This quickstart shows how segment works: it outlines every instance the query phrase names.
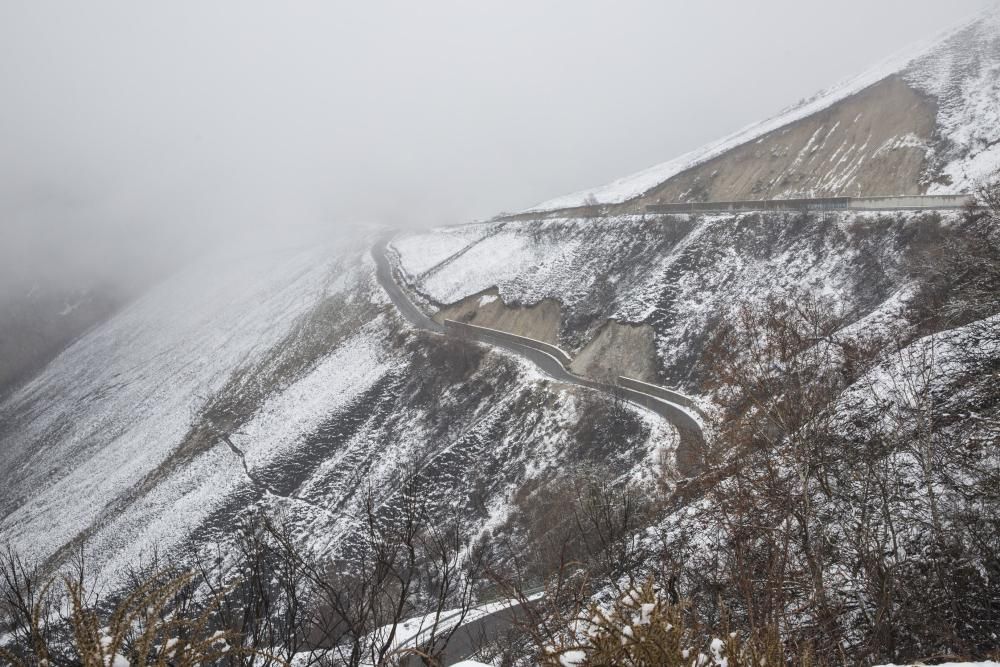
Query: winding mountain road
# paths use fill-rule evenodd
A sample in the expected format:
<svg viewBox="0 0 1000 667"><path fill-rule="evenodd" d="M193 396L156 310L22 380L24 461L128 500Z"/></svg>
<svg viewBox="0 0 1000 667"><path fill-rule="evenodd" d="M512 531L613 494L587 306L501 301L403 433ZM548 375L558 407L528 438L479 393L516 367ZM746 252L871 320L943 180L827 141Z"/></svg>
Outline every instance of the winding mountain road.
<svg viewBox="0 0 1000 667"><path fill-rule="evenodd" d="M461 330L461 336L510 351L530 361L546 375L555 381L601 391L646 408L662 417L677 430L679 439L676 457L677 472L686 477L694 476L701 471L704 439L699 422L682 406L632 388L600 382L571 373L559 360L544 350L515 342L505 337L503 332L496 332L480 327L468 327ZM443 335L454 334L453 327L445 327L431 319L414 304L394 276L392 264L387 255L387 249L391 236L378 241L372 250L378 281L402 316L415 327Z"/></svg>
<svg viewBox="0 0 1000 667"><path fill-rule="evenodd" d="M442 335L456 335L510 351L530 361L544 373L555 381L604 392L615 397L619 397L646 408L659 415L676 428L679 440L676 456L678 472L689 477L700 470L704 439L698 421L681 406L631 388L599 382L570 373L560 360L545 350L512 341L505 333L480 327L468 327L454 322L445 327L431 319L414 304L394 276L392 264L387 255L387 249L391 236L377 242L371 252L376 265L377 280L399 312L414 327ZM459 628L446 648L442 664L448 664L471 656L485 638L498 636L513 624L517 604L511 607L479 618Z"/></svg>

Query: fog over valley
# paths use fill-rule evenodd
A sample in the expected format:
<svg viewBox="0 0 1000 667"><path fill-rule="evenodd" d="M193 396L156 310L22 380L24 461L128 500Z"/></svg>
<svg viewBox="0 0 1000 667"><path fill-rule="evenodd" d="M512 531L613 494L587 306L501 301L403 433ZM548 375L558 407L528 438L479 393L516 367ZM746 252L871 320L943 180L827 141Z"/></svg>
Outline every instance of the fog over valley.
<svg viewBox="0 0 1000 667"><path fill-rule="evenodd" d="M646 167L777 112L912 43L932 36L987 5L983 0L842 2L835 8L814 2L550 2L512 7L502 2L297 2L292 6L260 1L139 4L122 0L81 3L42 1L0 5L0 271L35 276L86 269L100 276L138 269L230 239L265 230L280 237L315 226L328 229L361 222L405 226L459 223L512 211Z"/></svg>

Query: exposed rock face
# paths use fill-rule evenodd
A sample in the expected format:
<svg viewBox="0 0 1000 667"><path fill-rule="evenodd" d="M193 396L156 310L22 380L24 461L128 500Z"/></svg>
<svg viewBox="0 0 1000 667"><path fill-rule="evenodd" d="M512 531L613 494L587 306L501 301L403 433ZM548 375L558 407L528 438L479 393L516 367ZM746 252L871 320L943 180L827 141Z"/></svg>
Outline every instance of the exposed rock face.
<svg viewBox="0 0 1000 667"><path fill-rule="evenodd" d="M433 318L440 323L447 319L488 327L558 345L561 319L561 307L559 302L553 299L545 299L529 306L507 305L500 297L498 291L494 288L465 298L440 310Z"/></svg>
<svg viewBox="0 0 1000 667"><path fill-rule="evenodd" d="M654 330L649 325L620 323L610 319L598 331L595 337L578 354L571 365L571 370L578 374L612 382L619 376L625 376L649 382L655 382L657 374L655 365L656 353Z"/></svg>
<svg viewBox="0 0 1000 667"><path fill-rule="evenodd" d="M570 367L571 371L579 375L612 382L621 375L652 382L657 378L655 334L651 326L608 320L594 332L593 337L582 346ZM528 306L506 305L495 287L463 299L438 311L432 318L439 322L450 319L500 330L561 346L570 351L573 347L560 339L560 326L562 318L562 306L559 300L548 298Z"/></svg>
<svg viewBox="0 0 1000 667"><path fill-rule="evenodd" d="M920 184L935 127L936 105L931 97L918 93L895 75L867 89L801 121L777 130L674 177L634 202L634 207L643 208L646 204L681 201L719 201L778 198L843 196L873 196L885 194L921 194L925 188Z"/></svg>

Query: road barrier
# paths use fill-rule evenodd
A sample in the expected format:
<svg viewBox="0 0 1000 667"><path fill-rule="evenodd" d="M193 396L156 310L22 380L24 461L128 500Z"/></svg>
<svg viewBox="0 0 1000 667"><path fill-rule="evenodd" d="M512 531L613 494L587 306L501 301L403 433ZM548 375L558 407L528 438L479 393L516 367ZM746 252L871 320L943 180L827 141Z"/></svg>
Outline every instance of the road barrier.
<svg viewBox="0 0 1000 667"><path fill-rule="evenodd" d="M550 358L560 367L561 378L555 375L556 379L573 383L607 393L646 408L668 420L677 429L680 440L677 452L677 469L683 474L689 476L698 472L704 445L703 425L693 413L701 414L691 399L675 391L623 377L615 384L609 384L576 375L567 369L572 359L566 352L553 345L522 336L485 327L445 319L445 330L451 334L516 346L522 355L542 354ZM538 359L532 359L538 365ZM624 385L621 379L627 380Z"/></svg>
<svg viewBox="0 0 1000 667"><path fill-rule="evenodd" d="M656 385L623 376L619 376L617 382L621 386L626 387L661 398L670 402L679 404L692 410L704 419L708 417L698 406L694 400L687 396L669 388Z"/></svg>
<svg viewBox="0 0 1000 667"><path fill-rule="evenodd" d="M652 204L646 207L647 212L655 213L737 212L742 211L814 211L837 210L910 210L961 209L974 203L974 196L966 194L958 195L924 195L869 197L860 198L844 197L751 200L720 201L716 202L677 202Z"/></svg>
<svg viewBox="0 0 1000 667"><path fill-rule="evenodd" d="M926 196L901 196L879 197L855 198L851 199L850 210L909 210L932 209L954 209L963 208L976 203L973 195L928 195Z"/></svg>
<svg viewBox="0 0 1000 667"><path fill-rule="evenodd" d="M502 341L547 354L557 360L571 380L581 385L618 395L627 400L667 416L678 428L687 430L701 439L702 425L692 412L703 418L704 414L691 398L673 390L626 377L620 377L615 385L606 384L573 374L567 369L572 360L570 355L556 346L544 342L495 329L449 320L444 321L446 331L460 336L464 334L477 338L489 338Z"/></svg>
<svg viewBox="0 0 1000 667"><path fill-rule="evenodd" d="M567 370L572 360L569 354L555 345L495 329L451 320L444 320L443 331L454 336L496 341L501 345L511 345L518 354L529 359L544 370L548 359L554 362L551 375L558 380L572 383L614 395L644 407L664 417L674 425L678 432L677 465L682 474L690 475L698 473L704 442L702 424L690 413L689 408L700 413L689 398L672 390L627 378L622 379L632 382L634 386L626 386L620 383L612 385L581 377ZM395 281L388 261L385 256L385 242L372 250L378 267L377 278L406 319L418 327L436 331L440 326L416 308ZM652 390L661 390L661 395L653 395Z"/></svg>
<svg viewBox="0 0 1000 667"><path fill-rule="evenodd" d="M491 337L507 341L511 343L537 349L555 358L564 368L568 368L572 360L569 354L554 345L526 337L491 328L446 319L444 323L447 330L460 336L465 332Z"/></svg>
<svg viewBox="0 0 1000 667"><path fill-rule="evenodd" d="M681 437L689 435L695 439L699 445L704 442L702 424L688 410L673 402L660 397L651 395L647 392L619 385L614 388L622 398L645 407L650 410L667 418L678 430L682 432Z"/></svg>

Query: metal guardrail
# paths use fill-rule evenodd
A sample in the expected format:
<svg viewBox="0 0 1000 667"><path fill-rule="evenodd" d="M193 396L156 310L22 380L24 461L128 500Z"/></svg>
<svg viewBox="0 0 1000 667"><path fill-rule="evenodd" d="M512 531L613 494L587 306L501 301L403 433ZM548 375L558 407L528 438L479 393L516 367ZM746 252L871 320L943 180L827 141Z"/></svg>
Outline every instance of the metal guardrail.
<svg viewBox="0 0 1000 667"><path fill-rule="evenodd" d="M467 332L473 336L491 338L533 349L553 357L578 384L600 390L619 394L622 398L667 416L678 427L695 434L700 438L702 433L702 425L692 412L703 418L704 414L689 397L670 389L628 378L621 377L614 386L579 376L567 369L572 360L569 354L557 347L544 342L491 328L449 320L445 320L445 329L451 332Z"/></svg>
<svg viewBox="0 0 1000 667"><path fill-rule="evenodd" d="M869 211L874 210L914 210L961 209L975 202L971 195L962 195L912 195L869 197L844 197L744 200L708 202L672 202L647 205L646 210L652 213L738 212L739 211L804 211L849 210Z"/></svg>
<svg viewBox="0 0 1000 667"><path fill-rule="evenodd" d="M457 332L465 330L481 335L502 339L512 343L529 347L545 352L556 359L564 368L568 368L573 358L562 349L554 345L526 337L499 330L446 319L444 322L446 330Z"/></svg>
<svg viewBox="0 0 1000 667"><path fill-rule="evenodd" d="M692 410L704 419L708 416L701 410L693 399L675 390L619 375L617 381L620 386L626 387L661 398L670 402L677 403Z"/></svg>

